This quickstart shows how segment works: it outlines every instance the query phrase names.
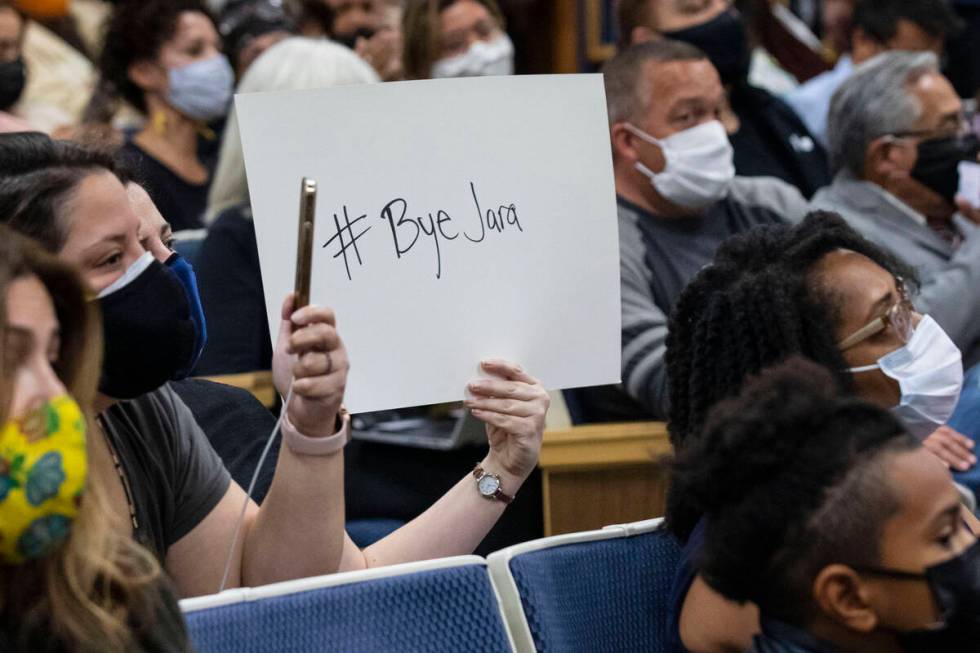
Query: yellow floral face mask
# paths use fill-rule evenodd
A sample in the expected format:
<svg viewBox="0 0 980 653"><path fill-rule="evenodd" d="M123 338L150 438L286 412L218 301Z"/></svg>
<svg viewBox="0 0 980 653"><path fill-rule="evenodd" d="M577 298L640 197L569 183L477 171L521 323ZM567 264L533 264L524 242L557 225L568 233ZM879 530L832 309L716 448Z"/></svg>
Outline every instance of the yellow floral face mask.
<svg viewBox="0 0 980 653"><path fill-rule="evenodd" d="M64 396L50 401L21 419L9 421L0 432L0 562L17 564L45 555L68 536L72 522L76 518L87 475L87 457L85 435L85 420L77 404L70 397Z"/></svg>

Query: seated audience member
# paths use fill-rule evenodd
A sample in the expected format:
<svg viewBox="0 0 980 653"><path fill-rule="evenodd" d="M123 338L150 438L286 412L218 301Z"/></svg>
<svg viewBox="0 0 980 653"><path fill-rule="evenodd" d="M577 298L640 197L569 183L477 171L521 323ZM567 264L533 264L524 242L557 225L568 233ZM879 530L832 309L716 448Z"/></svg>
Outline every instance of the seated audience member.
<svg viewBox="0 0 980 653"><path fill-rule="evenodd" d="M50 132L77 124L96 80L95 70L78 39L69 40L67 31L57 29L52 22L34 18L37 14L30 5L35 3L22 0L8 1L2 4L24 11L29 18L22 25L22 34L18 49L25 66L26 84L13 112L32 126L34 130Z"/></svg>
<svg viewBox="0 0 980 653"><path fill-rule="evenodd" d="M26 84L27 72L22 53L23 42L27 21L26 16L16 9L12 2L5 0L0 3L0 132L7 133L11 132L32 131L32 127L28 121L16 113L16 106L23 94Z"/></svg>
<svg viewBox="0 0 980 653"><path fill-rule="evenodd" d="M248 487L265 447L268 436L275 426L275 417L247 391L236 387L195 378L187 378L169 383L171 387L187 406L237 484L243 487ZM139 184L126 179L125 168L120 168L130 205L140 222L138 237L143 248L159 261L167 261L173 254L175 240L170 226L163 218L146 191ZM251 497L257 504L261 504L273 479L279 448L278 437L271 449L253 490ZM221 333L216 334L213 328L215 320L205 305L204 315L211 315L207 322L208 337L205 352L214 342L220 344ZM270 368L272 355L264 309L261 316L266 329L264 334L265 346L269 351L265 369ZM239 311L239 318L246 322L249 318Z"/></svg>
<svg viewBox="0 0 980 653"><path fill-rule="evenodd" d="M190 651L179 607L153 556L123 533L125 524L109 507L107 480L113 477L112 461L104 443L86 426L98 379L101 334L95 305L87 300L83 284L70 269L6 228L0 228L0 435L0 651Z"/></svg>
<svg viewBox="0 0 980 653"><path fill-rule="evenodd" d="M243 152L236 118L233 112L229 119L210 196L209 215L216 217L198 255L198 277L202 299L212 335L197 368L197 373L204 375L226 374L269 369L272 355L257 249L248 192ZM348 49L325 40L293 37L274 46L256 61L240 83L238 92L243 93L311 89L374 82L379 80L371 68Z"/></svg>
<svg viewBox="0 0 980 653"><path fill-rule="evenodd" d="M385 82L402 78L401 53L402 43L399 26L389 20L388 10L391 0L300 0L294 4L298 6L296 21L300 35L312 38L327 37L338 42L352 50L373 67Z"/></svg>
<svg viewBox="0 0 980 653"><path fill-rule="evenodd" d="M837 211L859 232L915 269L923 284L917 306L934 317L962 351L966 368L975 368L980 359L980 241L980 208L957 200L960 161L977 161L980 143L965 120L962 105L949 82L938 72L936 57L930 53L885 53L861 66L839 90L831 106L829 134L833 164L837 174L833 185L816 194L813 208ZM980 437L980 369L969 371L961 408L950 423L971 437Z"/></svg>
<svg viewBox="0 0 980 653"><path fill-rule="evenodd" d="M222 54L219 34L200 0L146 0L139 2L125 2L117 4L108 23L100 64L102 75L122 97L146 117L145 127L127 137L123 151L136 167L157 207L176 231L201 228L219 139L211 127L224 119L230 106L234 84L234 72L226 56Z"/></svg>
<svg viewBox="0 0 980 653"><path fill-rule="evenodd" d="M835 214L814 213L796 227L779 226L759 229L734 237L720 247L712 264L702 269L681 294L671 318L667 349L671 441L680 455L696 445L712 407L738 394L748 378L790 357L800 355L828 369L842 390L892 412L908 431L924 442L926 448L959 473L974 468L962 481L978 487L972 441L942 425L951 414L960 394L963 373L959 350L932 318L915 312L912 302L916 274L885 251L859 235ZM758 623L750 612L725 602L696 578L693 567L682 564L675 580L678 631L687 649L697 652L732 647L747 648ZM668 492L668 526L687 547L687 560L700 548L701 513L693 497L677 485Z"/></svg>
<svg viewBox="0 0 980 653"><path fill-rule="evenodd" d="M796 190L775 178L735 178L731 146L719 119L724 92L717 73L703 51L684 43L664 39L629 47L610 60L604 70L618 203L622 285L622 388L607 387L575 392L585 421L607 421L666 417L668 403L664 356L668 316L680 292L696 272L711 261L716 247L728 237L759 225L802 219L806 204Z"/></svg>
<svg viewBox="0 0 980 653"><path fill-rule="evenodd" d="M796 111L811 133L822 145L827 146L827 119L831 98L843 82L849 78L856 66L883 52L893 50L918 51L931 51L939 55L943 54L946 37L956 35L959 21L945 0L860 0L856 3L851 31L851 52L840 57L835 68L808 81L782 98Z"/></svg>
<svg viewBox="0 0 980 653"><path fill-rule="evenodd" d="M282 3L275 0L235 0L227 3L220 14L218 25L223 41L224 49L236 74L236 78L240 79L255 60L269 48L292 35L293 26Z"/></svg>
<svg viewBox="0 0 980 653"><path fill-rule="evenodd" d="M407 79L420 79L499 75L514 74L514 46L506 32L504 18L496 0L440 0L436 3L425 0L409 0L405 8L403 20L404 51L403 56L404 74Z"/></svg>
<svg viewBox="0 0 980 653"><path fill-rule="evenodd" d="M742 176L770 176L779 178L795 186L807 197L830 182L826 154L791 108L770 93L748 83L750 55L746 30L740 16L728 0L708 0L694 3L683 0L621 0L619 7L620 47L661 38L667 38L686 42L704 50L719 73L727 95L727 102L721 115L733 145L735 171Z"/></svg>
<svg viewBox="0 0 980 653"><path fill-rule="evenodd" d="M757 604L761 617L761 632L755 636L750 652L843 653L873 651L969 651L980 641L980 546L964 521L963 508L948 471L888 412L861 400L837 396L834 377L818 366L798 359L763 372L736 396L711 409L700 437L678 457L672 479L706 515L702 549L695 561L706 583L732 602Z"/></svg>
<svg viewBox="0 0 980 653"><path fill-rule="evenodd" d="M56 142L38 134L0 136L0 217L12 227L38 239L51 252L79 269L90 292L99 297L106 341L97 406L99 433L120 461L119 475L107 468L113 510L129 519L129 532L156 553L183 596L214 592L221 584L227 553L233 552L226 586L255 585L300 577L472 551L504 512L505 501L486 501L469 474L421 517L361 552L343 532L342 448L349 432L349 420L340 408L349 363L330 310L312 305L294 313L287 297L273 363L277 388L287 399L283 417L283 441L273 482L261 508L250 502L238 544L231 549L235 525L246 498L242 489L232 481L187 408L166 382L186 374L198 349L202 315L195 310L188 269L175 254L160 262L139 243L140 225L110 157L73 144ZM548 402L547 392L518 366L502 361L483 361L482 368L492 377L469 384L474 398L467 403L476 417L486 422L490 451L480 466L499 477L501 490L511 495L517 491L536 465Z"/></svg>

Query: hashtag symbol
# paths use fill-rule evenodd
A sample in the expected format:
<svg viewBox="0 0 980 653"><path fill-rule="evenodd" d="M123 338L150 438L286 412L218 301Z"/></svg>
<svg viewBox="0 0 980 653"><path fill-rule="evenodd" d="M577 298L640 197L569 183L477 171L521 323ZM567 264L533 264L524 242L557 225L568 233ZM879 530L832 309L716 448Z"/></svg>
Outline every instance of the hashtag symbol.
<svg viewBox="0 0 980 653"><path fill-rule="evenodd" d="M359 265L363 265L357 242L371 229L370 225L354 237L353 227L359 222L367 218L366 214L362 215L351 221L345 205L343 211L344 222L343 227L337 214L332 215L337 233L322 246L326 248L337 240L339 244L339 251L333 255L333 258L343 257L348 279L352 280L348 254L348 250L353 249Z"/></svg>

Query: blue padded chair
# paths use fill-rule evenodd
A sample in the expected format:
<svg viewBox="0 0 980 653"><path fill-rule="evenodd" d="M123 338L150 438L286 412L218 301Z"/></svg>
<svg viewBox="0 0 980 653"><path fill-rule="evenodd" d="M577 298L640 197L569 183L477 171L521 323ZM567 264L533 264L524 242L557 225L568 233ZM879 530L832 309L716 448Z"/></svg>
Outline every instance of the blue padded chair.
<svg viewBox="0 0 980 653"><path fill-rule="evenodd" d="M534 651L562 653L591 652L629 652L658 653L667 649L671 584L680 555L680 547L662 529L661 519L596 531L551 537L514 546L491 555L488 561L494 581L498 588L518 651L523 653Z"/></svg>
<svg viewBox="0 0 980 653"><path fill-rule="evenodd" d="M229 590L215 596L184 600L182 604L192 642L200 653L247 653L344 651L371 652L407 651L436 652L482 651L505 653L514 650L484 559L474 556L459 557L306 579L251 589Z"/></svg>

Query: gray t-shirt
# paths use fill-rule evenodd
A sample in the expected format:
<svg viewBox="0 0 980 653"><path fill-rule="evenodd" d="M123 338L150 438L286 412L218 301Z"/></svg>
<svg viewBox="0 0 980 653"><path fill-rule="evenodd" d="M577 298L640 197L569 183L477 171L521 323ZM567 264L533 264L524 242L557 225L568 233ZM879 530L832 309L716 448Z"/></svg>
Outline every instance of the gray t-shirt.
<svg viewBox="0 0 980 653"><path fill-rule="evenodd" d="M130 487L138 525L134 536L163 562L169 548L192 530L215 508L229 488L231 477L188 408L168 385L134 400L119 402L100 416L104 429L120 459Z"/></svg>

